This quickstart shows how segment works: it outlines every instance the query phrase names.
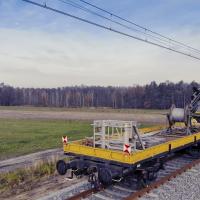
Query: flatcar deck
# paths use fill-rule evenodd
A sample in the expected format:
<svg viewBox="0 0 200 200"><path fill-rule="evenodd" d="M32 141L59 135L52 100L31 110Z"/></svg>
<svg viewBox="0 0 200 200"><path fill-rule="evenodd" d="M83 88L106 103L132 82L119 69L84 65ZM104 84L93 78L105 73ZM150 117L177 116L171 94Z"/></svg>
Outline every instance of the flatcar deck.
<svg viewBox="0 0 200 200"><path fill-rule="evenodd" d="M128 164L132 165L159 155L162 154L167 153L170 151L174 151L174 150L183 148L188 145L194 144L198 142L200 142L200 132L193 134L187 136L185 135L183 136L179 135L169 135L165 136L164 134L154 134L148 137L144 136L142 139L150 145L145 150L141 150L133 152L130 154L120 151L106 149L98 148L94 148L90 146L83 145L79 140L77 143L77 141L66 144L64 144L63 149L64 149L64 153L71 153L76 155L87 156L106 160L113 161L121 163Z"/></svg>

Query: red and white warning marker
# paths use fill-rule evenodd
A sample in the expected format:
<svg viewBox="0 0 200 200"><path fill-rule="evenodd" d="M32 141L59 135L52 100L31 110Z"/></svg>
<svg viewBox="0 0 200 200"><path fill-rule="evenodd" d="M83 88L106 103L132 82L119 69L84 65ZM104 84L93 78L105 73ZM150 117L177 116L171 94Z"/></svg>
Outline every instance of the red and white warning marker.
<svg viewBox="0 0 200 200"><path fill-rule="evenodd" d="M128 144L124 144L123 151L126 153L130 154L131 152L131 146Z"/></svg>
<svg viewBox="0 0 200 200"><path fill-rule="evenodd" d="M67 136L62 136L62 142L65 144L67 144L68 140Z"/></svg>

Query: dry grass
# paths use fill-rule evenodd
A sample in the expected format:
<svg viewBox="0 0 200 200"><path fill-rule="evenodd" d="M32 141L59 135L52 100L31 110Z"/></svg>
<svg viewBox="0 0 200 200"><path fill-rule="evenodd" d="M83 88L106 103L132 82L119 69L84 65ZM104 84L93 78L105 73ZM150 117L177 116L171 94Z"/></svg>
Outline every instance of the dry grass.
<svg viewBox="0 0 200 200"><path fill-rule="evenodd" d="M98 112L102 113L106 112L117 113L125 113L144 114L161 114L166 113L166 110L152 109L115 109L107 107L97 107L99 108L93 107L89 107L73 108L69 108L61 107L63 108L57 107L43 107L25 106L0 106L0 110L4 110L27 111L50 111L48 112L57 111L64 112L68 111L75 112Z"/></svg>
<svg viewBox="0 0 200 200"><path fill-rule="evenodd" d="M20 169L13 172L3 173L5 174L0 174L0 191L1 195L0 196L13 195L14 195L20 192L28 191L32 189L36 183L42 179L47 178L56 174L55 168L56 164L57 158L53 157L52 159L45 161L40 161L33 166L32 167Z"/></svg>

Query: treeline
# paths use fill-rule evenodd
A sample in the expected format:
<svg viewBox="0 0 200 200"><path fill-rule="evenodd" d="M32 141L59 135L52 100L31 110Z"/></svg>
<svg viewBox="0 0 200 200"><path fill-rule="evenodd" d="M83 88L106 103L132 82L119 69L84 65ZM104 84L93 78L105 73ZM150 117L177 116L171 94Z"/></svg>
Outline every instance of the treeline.
<svg viewBox="0 0 200 200"><path fill-rule="evenodd" d="M2 83L0 85L0 106L19 106L26 105L37 106L60 107L100 107L123 108L136 108L159 109L168 109L173 103L178 107L182 107L191 100L192 89L195 85L197 87L200 85L197 82L185 83L182 81L177 83L167 82L162 83L158 84L155 82L142 86L137 85L129 87L118 87L84 86L79 86L56 88L18 88L6 85Z"/></svg>

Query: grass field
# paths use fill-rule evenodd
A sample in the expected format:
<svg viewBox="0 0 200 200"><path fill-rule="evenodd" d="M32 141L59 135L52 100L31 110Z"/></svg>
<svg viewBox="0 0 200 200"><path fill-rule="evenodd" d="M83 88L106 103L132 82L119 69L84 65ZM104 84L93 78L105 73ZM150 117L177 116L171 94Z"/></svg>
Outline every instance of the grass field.
<svg viewBox="0 0 200 200"><path fill-rule="evenodd" d="M9 107L0 107L0 159L17 156L30 153L48 149L62 147L61 137L66 134L70 140L80 139L92 135L92 128L90 124L94 119L106 119L129 120L134 120L142 124L141 126L154 124L159 122L161 125L165 120L162 114L166 111L158 110L147 110L123 109L97 108L70 108L72 109L64 108L56 108L38 107L13 106Z"/></svg>
<svg viewBox="0 0 200 200"><path fill-rule="evenodd" d="M25 154L47 149L51 148L55 148L62 147L62 143L61 138L63 135L67 135L70 140L80 139L88 136L92 135L92 128L89 122L70 121L58 120L38 120L6 119L0 119L0 160L8 157L12 157Z"/></svg>
<svg viewBox="0 0 200 200"><path fill-rule="evenodd" d="M62 143L61 138L63 135L67 135L70 140L74 140L83 138L86 136L92 136L92 127L89 122L85 121L75 121L53 120L41 120L29 119L25 120L21 119L0 119L0 159L3 159L16 156L22 155L39 151L51 148L55 148L62 147ZM142 124L141 127L151 126L148 123L148 125Z"/></svg>

